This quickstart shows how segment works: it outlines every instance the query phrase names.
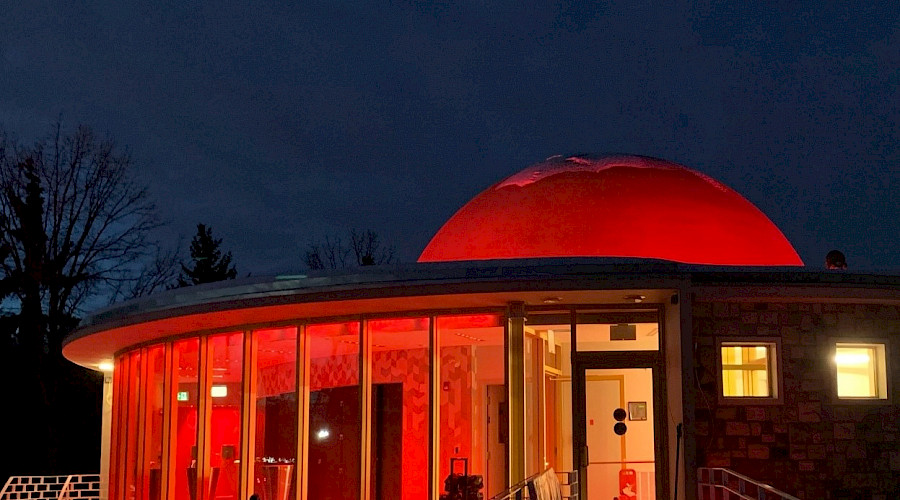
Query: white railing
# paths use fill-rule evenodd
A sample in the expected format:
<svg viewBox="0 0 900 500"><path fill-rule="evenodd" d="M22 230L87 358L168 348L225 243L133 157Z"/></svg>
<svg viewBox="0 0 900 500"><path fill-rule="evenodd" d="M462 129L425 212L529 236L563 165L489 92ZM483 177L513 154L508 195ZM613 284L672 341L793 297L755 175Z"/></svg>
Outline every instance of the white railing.
<svg viewBox="0 0 900 500"><path fill-rule="evenodd" d="M13 476L8 479L0 493L0 500L100 500L100 474L76 474L74 475L46 476Z"/></svg>
<svg viewBox="0 0 900 500"><path fill-rule="evenodd" d="M798 498L767 485L744 476L728 469L720 468L698 468L698 500L714 500L718 499L731 500L799 500Z"/></svg>

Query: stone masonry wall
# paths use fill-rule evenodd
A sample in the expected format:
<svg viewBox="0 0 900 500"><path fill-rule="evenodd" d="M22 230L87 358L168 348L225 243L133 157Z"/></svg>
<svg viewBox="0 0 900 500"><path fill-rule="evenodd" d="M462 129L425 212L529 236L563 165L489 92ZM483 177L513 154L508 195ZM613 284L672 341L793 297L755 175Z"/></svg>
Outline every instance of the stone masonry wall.
<svg viewBox="0 0 900 500"><path fill-rule="evenodd" d="M900 492L900 387L900 307L888 305L814 303L776 303L712 302L699 300L694 301L693 326L696 378L692 384L696 400L696 439L698 454L697 466L725 467L804 499L885 499ZM719 405L716 340L776 337L781 339L783 402L779 404ZM842 338L884 338L890 341L887 354L890 404L873 405L866 402L838 401L834 395L834 367L829 358L830 344Z"/></svg>

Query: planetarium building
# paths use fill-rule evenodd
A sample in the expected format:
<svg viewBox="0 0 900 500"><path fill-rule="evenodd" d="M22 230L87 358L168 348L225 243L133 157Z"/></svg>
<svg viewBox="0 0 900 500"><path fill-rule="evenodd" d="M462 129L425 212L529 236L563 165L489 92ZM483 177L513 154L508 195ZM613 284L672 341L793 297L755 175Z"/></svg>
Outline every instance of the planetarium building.
<svg viewBox="0 0 900 500"><path fill-rule="evenodd" d="M64 355L81 366L108 370L103 465L110 500L245 500L255 494L263 500L428 499L453 498L451 472L480 477L482 498L501 497L551 468L561 474L563 495L589 500L695 498L876 498L900 491L900 357L900 277L807 268L777 226L733 189L688 168L650 157L552 157L488 188L460 209L435 235L416 264L232 281L170 291L98 311L66 340Z"/></svg>

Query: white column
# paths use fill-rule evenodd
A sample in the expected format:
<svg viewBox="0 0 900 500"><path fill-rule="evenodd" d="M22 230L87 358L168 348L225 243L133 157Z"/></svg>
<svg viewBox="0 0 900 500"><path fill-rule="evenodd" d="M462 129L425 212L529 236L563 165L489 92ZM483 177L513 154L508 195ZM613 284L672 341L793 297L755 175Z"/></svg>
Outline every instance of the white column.
<svg viewBox="0 0 900 500"><path fill-rule="evenodd" d="M111 372L105 372L103 382L101 420L101 446L100 469L100 500L107 500L109 491L109 472L111 441L112 417L113 385L113 377Z"/></svg>

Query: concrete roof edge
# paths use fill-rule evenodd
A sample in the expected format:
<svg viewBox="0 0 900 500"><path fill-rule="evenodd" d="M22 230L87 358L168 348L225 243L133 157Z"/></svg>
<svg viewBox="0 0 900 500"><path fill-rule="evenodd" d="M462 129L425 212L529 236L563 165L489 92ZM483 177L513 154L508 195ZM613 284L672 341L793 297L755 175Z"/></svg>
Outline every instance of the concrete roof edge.
<svg viewBox="0 0 900 500"><path fill-rule="evenodd" d="M309 301L319 298L323 301L370 296L378 292L396 296L418 292L432 295L440 285L469 284L473 292L489 282L494 284L524 282L540 279L579 287L614 278L618 281L659 284L659 288L669 287L674 282L689 280L695 285L732 285L739 284L847 286L900 289L900 275L857 274L801 268L745 268L695 265L642 259L565 258L561 259L529 259L407 264L369 267L337 272L311 272L303 274L253 277L171 290L104 308L85 317L78 329L65 339L64 344L93 332L123 324L162 317L192 314L204 310L218 310ZM465 293L457 288L456 293Z"/></svg>

